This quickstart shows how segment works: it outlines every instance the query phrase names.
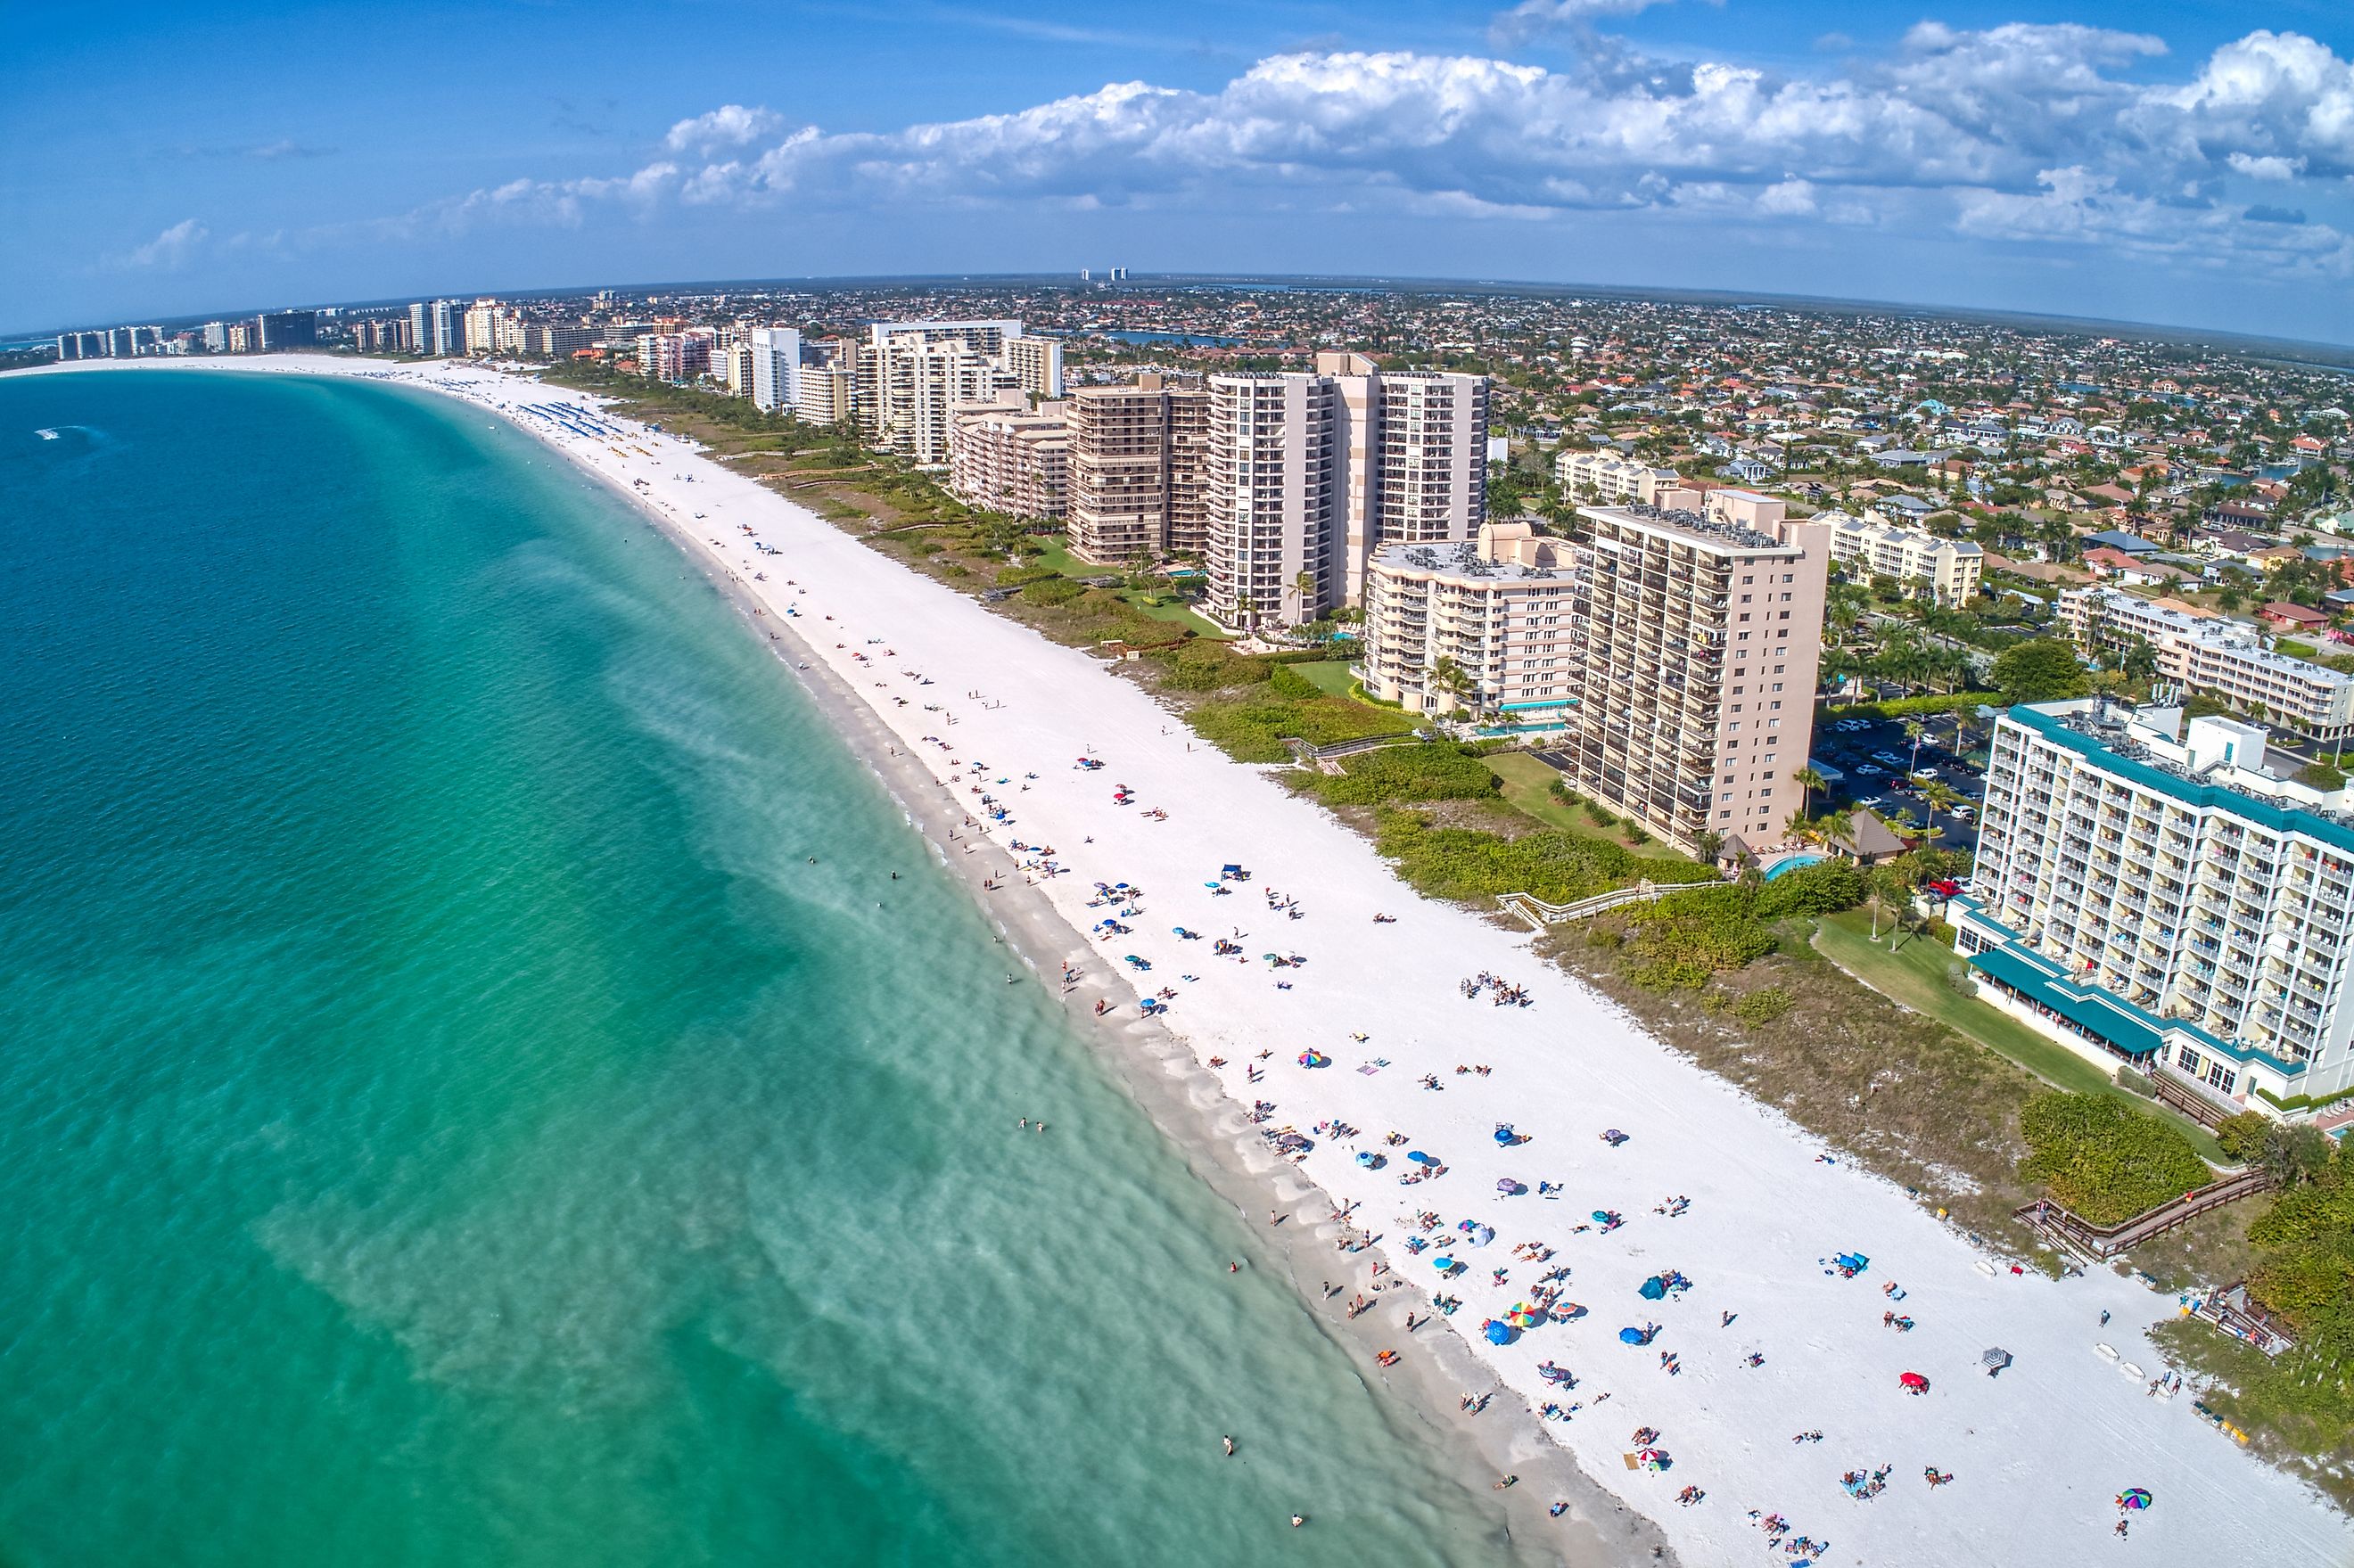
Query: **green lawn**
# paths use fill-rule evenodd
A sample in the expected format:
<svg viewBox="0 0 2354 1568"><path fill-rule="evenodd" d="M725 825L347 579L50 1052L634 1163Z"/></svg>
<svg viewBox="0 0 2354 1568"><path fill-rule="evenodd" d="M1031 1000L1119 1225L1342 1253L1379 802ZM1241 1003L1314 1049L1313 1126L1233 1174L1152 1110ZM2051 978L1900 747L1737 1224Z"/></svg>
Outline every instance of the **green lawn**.
<svg viewBox="0 0 2354 1568"><path fill-rule="evenodd" d="M1160 599L1156 603L1154 596L1136 591L1123 591L1120 598L1140 613L1149 618L1186 627L1204 638L1222 641L1230 640L1232 635L1193 610L1185 601L1173 596Z"/></svg>
<svg viewBox="0 0 2354 1568"><path fill-rule="evenodd" d="M1329 695L1347 697L1355 694L1355 680L1351 673L1352 661L1344 659L1294 663L1290 668Z"/></svg>
<svg viewBox="0 0 2354 1568"><path fill-rule="evenodd" d="M1564 806L1552 796L1549 786L1562 775L1530 752L1507 750L1495 753L1488 758L1491 770L1503 780L1502 792L1508 804L1549 827L1595 840L1615 843L1639 857L1691 864L1690 858L1656 838L1639 845L1628 845L1621 833L1604 830L1594 823L1580 806Z"/></svg>
<svg viewBox="0 0 2354 1568"><path fill-rule="evenodd" d="M1163 594L1121 588L1120 599L1148 618L1184 627L1203 637L1229 641L1231 635L1194 611L1182 598L1172 591ZM1044 546L1042 553L1031 558L1038 567L1076 580L1110 574L1125 576L1119 567L1084 563L1071 555L1062 536L1032 536ZM1334 694L1346 694L1346 686Z"/></svg>
<svg viewBox="0 0 2354 1568"><path fill-rule="evenodd" d="M1871 941L1872 921L1869 911L1858 909L1825 916L1818 924L1813 946L1864 983L1908 1009L1937 1020L2059 1088L2076 1093L2105 1093L2121 1097L2137 1108L2167 1117L2190 1136L2202 1156L2213 1163L2229 1163L2207 1129L2186 1118L2117 1087L2111 1075L1987 1002L1956 993L1946 980L1948 966L1961 961L1953 949L1932 938L1892 932L1883 917L1880 943Z"/></svg>

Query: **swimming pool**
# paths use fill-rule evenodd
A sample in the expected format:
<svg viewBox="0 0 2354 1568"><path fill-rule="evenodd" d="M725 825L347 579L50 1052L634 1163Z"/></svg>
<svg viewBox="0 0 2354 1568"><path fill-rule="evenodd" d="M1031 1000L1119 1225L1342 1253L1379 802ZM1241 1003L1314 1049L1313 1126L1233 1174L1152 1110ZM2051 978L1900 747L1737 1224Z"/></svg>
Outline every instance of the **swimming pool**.
<svg viewBox="0 0 2354 1568"><path fill-rule="evenodd" d="M1764 873L1765 880L1774 880L1787 873L1824 862L1828 857L1821 854L1800 854L1780 861Z"/></svg>

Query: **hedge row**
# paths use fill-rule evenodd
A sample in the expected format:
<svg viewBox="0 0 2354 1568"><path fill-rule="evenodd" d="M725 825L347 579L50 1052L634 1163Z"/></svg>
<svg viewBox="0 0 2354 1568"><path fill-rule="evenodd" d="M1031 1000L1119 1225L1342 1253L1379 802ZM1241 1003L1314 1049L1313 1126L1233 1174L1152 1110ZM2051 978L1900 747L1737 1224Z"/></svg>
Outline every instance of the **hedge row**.
<svg viewBox="0 0 2354 1568"><path fill-rule="evenodd" d="M1841 717L1853 716L1889 719L1974 711L1981 705L2000 708L2006 705L1999 692L1967 692L1939 695L1932 694L1844 705L1834 705L1828 709Z"/></svg>

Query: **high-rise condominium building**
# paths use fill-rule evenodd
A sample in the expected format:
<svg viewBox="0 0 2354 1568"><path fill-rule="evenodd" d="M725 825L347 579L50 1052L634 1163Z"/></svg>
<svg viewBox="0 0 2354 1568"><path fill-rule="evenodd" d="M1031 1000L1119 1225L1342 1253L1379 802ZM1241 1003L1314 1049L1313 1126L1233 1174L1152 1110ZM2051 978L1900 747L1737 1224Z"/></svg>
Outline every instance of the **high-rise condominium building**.
<svg viewBox="0 0 2354 1568"><path fill-rule="evenodd" d="M128 327L119 327L108 330L108 357L133 357L136 352L134 329Z"/></svg>
<svg viewBox="0 0 2354 1568"><path fill-rule="evenodd" d="M431 302L429 308L429 352L438 356L462 356L466 352L466 303L453 299Z"/></svg>
<svg viewBox="0 0 2354 1568"><path fill-rule="evenodd" d="M939 465L948 461L951 415L961 405L991 403L1000 389L1014 390L1012 376L1002 370L993 347L985 352L970 338L934 327L887 335L860 350L859 415L874 445L911 456L918 464Z"/></svg>
<svg viewBox="0 0 2354 1568"><path fill-rule="evenodd" d="M991 402L1000 391L1021 391L1034 398L1058 397L1063 386L1060 342L1028 338L1020 321L1008 320L884 322L870 323L867 339L845 355L843 364L854 373L854 405L870 442L913 457L919 463L936 465L947 462L951 414L961 404Z"/></svg>
<svg viewBox="0 0 2354 1568"><path fill-rule="evenodd" d="M276 352L293 347L315 345L317 339L317 313L311 311L295 311L260 314L257 320L257 337L261 352Z"/></svg>
<svg viewBox="0 0 2354 1568"><path fill-rule="evenodd" d="M801 370L796 412L801 422L817 426L835 426L854 423L857 418L857 376L853 369L838 365L804 366Z"/></svg>
<svg viewBox="0 0 2354 1568"><path fill-rule="evenodd" d="M1071 447L1067 538L1073 553L1085 561L1122 563L1170 554L1194 554L1204 549L1210 393L1201 387L1171 387L1156 373L1146 373L1134 385L1080 388L1067 399Z"/></svg>
<svg viewBox="0 0 2354 1568"><path fill-rule="evenodd" d="M350 336L354 349L361 353L382 352L398 352L408 347L408 317L401 316L358 319L350 323Z"/></svg>
<svg viewBox="0 0 2354 1568"><path fill-rule="evenodd" d="M1205 521L1209 610L1228 625L1306 621L1361 597L1364 560L1385 542L1438 543L1469 538L1484 520L1488 393L1484 377L1415 372L1388 374L1360 355L1324 352L1310 373L1216 376L1210 378L1210 482Z"/></svg>
<svg viewBox="0 0 2354 1568"><path fill-rule="evenodd" d="M1263 622L1301 623L1314 619L1335 599L1336 501L1341 480L1335 450L1336 397L1327 378L1301 373L1213 376L1210 379L1210 489L1205 524L1209 613L1228 626L1255 627Z"/></svg>
<svg viewBox="0 0 2354 1568"><path fill-rule="evenodd" d="M751 395L756 407L767 411L791 411L798 406L801 372L801 334L797 329L779 326L753 327L748 336L751 359Z"/></svg>
<svg viewBox="0 0 2354 1568"><path fill-rule="evenodd" d="M952 420L949 488L966 503L1023 519L1057 519L1066 514L1069 440L1065 404L1049 401L1032 412L1023 393L1009 390L998 405L959 408Z"/></svg>
<svg viewBox="0 0 2354 1568"><path fill-rule="evenodd" d="M1702 502L1692 492L1667 492L1667 506L1589 506L1578 508L1576 590L1562 628L1540 627L1511 658L1569 674L1559 750L1569 782L1689 852L1707 834L1753 849L1780 842L1804 795L1791 775L1808 766L1829 561L1828 525L1787 520L1783 503L1749 493L1719 489Z"/></svg>
<svg viewBox="0 0 2354 1568"><path fill-rule="evenodd" d="M1013 375L1020 390L1040 399L1059 399L1066 394L1060 339L1017 335L1004 340L1001 352L1005 369Z"/></svg>
<svg viewBox="0 0 2354 1568"><path fill-rule="evenodd" d="M959 341L984 357L999 358L1007 340L1023 336L1023 323L1014 319L935 321L872 322L868 323L868 345L880 348L887 339L913 336L931 342Z"/></svg>
<svg viewBox="0 0 2354 1568"><path fill-rule="evenodd" d="M499 346L498 327L503 312L500 302L491 298L479 298L463 313L464 353L482 356L496 352Z"/></svg>
<svg viewBox="0 0 2354 1568"><path fill-rule="evenodd" d="M409 327L407 345L412 352L420 353L430 352L433 340L432 332L432 305L429 302L412 302L408 309Z"/></svg>
<svg viewBox="0 0 2354 1568"><path fill-rule="evenodd" d="M1464 709L1483 715L1494 730L1527 735L1558 729L1570 701L1573 677L1564 655L1578 634L1578 548L1568 539L1537 535L1526 522L1484 524L1472 540L1431 544L1386 544L1374 552L1366 569L1363 665L1367 691L1416 713L1443 715Z"/></svg>
<svg viewBox="0 0 2354 1568"><path fill-rule="evenodd" d="M2192 1088L2229 1112L2304 1097L2320 1100L2354 1086L2354 789L2323 790L2301 780L2304 758L2270 753L2264 729L2231 719L2086 700L2014 707L1995 726L1975 872L1967 897L1953 901L1957 952L1967 956L1981 994L2105 1067L2122 1061Z"/></svg>
<svg viewBox="0 0 2354 1568"><path fill-rule="evenodd" d="M576 354L595 349L602 334L600 329L583 323L529 323L523 328L521 353L532 357L558 360L569 359Z"/></svg>
<svg viewBox="0 0 2354 1568"><path fill-rule="evenodd" d="M710 371L716 334L706 328L690 328L683 332L650 334L638 338L637 353L640 373L650 379L682 384Z"/></svg>

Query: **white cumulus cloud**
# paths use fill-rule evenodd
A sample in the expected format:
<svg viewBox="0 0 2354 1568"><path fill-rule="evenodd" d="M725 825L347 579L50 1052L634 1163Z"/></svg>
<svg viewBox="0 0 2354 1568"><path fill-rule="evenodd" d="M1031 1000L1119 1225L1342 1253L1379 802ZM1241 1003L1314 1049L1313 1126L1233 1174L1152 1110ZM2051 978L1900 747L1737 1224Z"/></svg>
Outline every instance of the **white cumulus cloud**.
<svg viewBox="0 0 2354 1568"><path fill-rule="evenodd" d="M1581 212L1647 212L1661 221L1840 225L1990 242L2093 247L2309 276L2344 264L2345 175L2354 175L2354 66L2310 37L2253 31L2153 85L2168 47L2149 34L2074 25L2005 24L1973 30L1922 22L1878 54L1793 69L1718 60L1653 62L1589 31L1576 58L1557 69L1478 55L1304 50L1266 58L1209 90L1130 80L1000 112L868 132L790 131L774 111L729 104L672 127L663 159L612 179L521 180L409 214L413 228L452 228L491 217L578 223L588 204L790 205L805 211L1218 209L1545 221ZM1580 23L1640 9L1646 0L1545 0L1505 15ZM2222 196L2232 178L2294 190L2314 209L2238 206Z"/></svg>
<svg viewBox="0 0 2354 1568"><path fill-rule="evenodd" d="M175 268L182 265L207 237L208 231L196 218L190 217L166 228L154 238L133 249L122 259L123 265L133 268Z"/></svg>
<svg viewBox="0 0 2354 1568"><path fill-rule="evenodd" d="M673 124L663 140L665 147L672 152L706 152L720 148L741 147L774 132L782 122L780 116L767 109L729 104Z"/></svg>

